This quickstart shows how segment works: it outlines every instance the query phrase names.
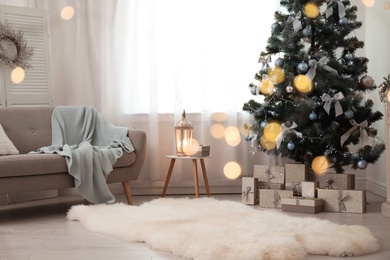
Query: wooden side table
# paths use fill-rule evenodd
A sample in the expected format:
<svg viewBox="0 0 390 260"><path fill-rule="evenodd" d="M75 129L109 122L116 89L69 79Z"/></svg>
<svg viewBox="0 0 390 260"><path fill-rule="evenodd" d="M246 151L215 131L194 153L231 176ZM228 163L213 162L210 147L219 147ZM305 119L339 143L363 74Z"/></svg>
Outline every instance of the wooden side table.
<svg viewBox="0 0 390 260"><path fill-rule="evenodd" d="M205 158L209 158L211 156L201 157L188 156L184 156L168 155L170 156L166 156L166 158L170 158L171 160L168 172L166 178L164 188L162 193L162 197L165 197L168 186L170 179L174 166L176 159L188 159L192 160L194 176L194 180L195 192L197 199L199 196L199 188L198 179L197 160L199 159L201 166L205 185L207 196L210 197L210 191L207 176L204 160Z"/></svg>

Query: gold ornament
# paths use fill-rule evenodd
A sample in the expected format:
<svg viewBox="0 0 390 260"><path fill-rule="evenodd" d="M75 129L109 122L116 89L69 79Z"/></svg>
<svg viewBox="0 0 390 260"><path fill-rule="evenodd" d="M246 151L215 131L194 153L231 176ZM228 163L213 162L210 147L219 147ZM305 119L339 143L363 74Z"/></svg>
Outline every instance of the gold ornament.
<svg viewBox="0 0 390 260"><path fill-rule="evenodd" d="M310 2L306 4L304 9L305 11L306 16L310 18L316 18L319 14L319 10L318 6L314 3L312 2Z"/></svg>
<svg viewBox="0 0 390 260"><path fill-rule="evenodd" d="M313 87L313 81L309 79L306 75L300 74L294 78L294 84L297 89L301 92L303 93L307 93L311 91Z"/></svg>
<svg viewBox="0 0 390 260"><path fill-rule="evenodd" d="M276 143L275 141L271 141L266 138L267 137L262 136L260 139L260 144L263 148L267 150L271 150L275 148L276 147Z"/></svg>
<svg viewBox="0 0 390 260"><path fill-rule="evenodd" d="M274 67L273 69L269 70L268 75L271 80L276 84L278 84L284 81L285 79L285 74L282 68L280 67Z"/></svg>

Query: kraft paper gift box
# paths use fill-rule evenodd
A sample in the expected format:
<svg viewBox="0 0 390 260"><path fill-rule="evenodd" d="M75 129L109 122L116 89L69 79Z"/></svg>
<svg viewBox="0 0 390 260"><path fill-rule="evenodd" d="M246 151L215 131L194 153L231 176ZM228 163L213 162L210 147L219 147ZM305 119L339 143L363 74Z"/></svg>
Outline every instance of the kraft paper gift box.
<svg viewBox="0 0 390 260"><path fill-rule="evenodd" d="M281 199L282 207L282 211L288 212L307 213L315 214L321 212L322 212L323 206L323 199L313 198L293 197L295 198L283 198Z"/></svg>
<svg viewBox="0 0 390 260"><path fill-rule="evenodd" d="M278 183L270 183L262 182L258 182L258 189L267 189L280 190L284 190L285 186L284 184Z"/></svg>
<svg viewBox="0 0 390 260"><path fill-rule="evenodd" d="M195 157L205 157L210 156L210 146L208 145L198 145L200 146L195 146L191 148L191 155Z"/></svg>
<svg viewBox="0 0 390 260"><path fill-rule="evenodd" d="M360 213L364 213L366 210L366 194L364 190L342 190L322 189L318 189L318 198L322 198L324 200L324 204L323 211L332 212Z"/></svg>
<svg viewBox="0 0 390 260"><path fill-rule="evenodd" d="M260 189L259 192L259 206L265 208L281 208L281 198L288 197L293 197L293 191L291 190L278 190L264 189Z"/></svg>
<svg viewBox="0 0 390 260"><path fill-rule="evenodd" d="M341 174L331 173L327 173L323 175L315 175L314 178L315 181L319 181L319 188L322 189L350 190L354 190L355 188L355 175L353 174Z"/></svg>
<svg viewBox="0 0 390 260"><path fill-rule="evenodd" d="M257 178L249 177L242 177L242 203L249 205L253 205L258 204L258 180Z"/></svg>
<svg viewBox="0 0 390 260"><path fill-rule="evenodd" d="M316 198L317 196L317 190L319 187L319 182L317 181L306 181L302 182L302 197L311 198Z"/></svg>
<svg viewBox="0 0 390 260"><path fill-rule="evenodd" d="M285 171L284 167L280 166L257 165L254 165L254 172L253 176L257 178L259 182L272 183L279 183L284 184Z"/></svg>
<svg viewBox="0 0 390 260"><path fill-rule="evenodd" d="M285 184L286 190L293 190L300 194L302 193L302 182L308 180L309 178L309 169L308 165L304 164L292 163L294 164L285 164Z"/></svg>

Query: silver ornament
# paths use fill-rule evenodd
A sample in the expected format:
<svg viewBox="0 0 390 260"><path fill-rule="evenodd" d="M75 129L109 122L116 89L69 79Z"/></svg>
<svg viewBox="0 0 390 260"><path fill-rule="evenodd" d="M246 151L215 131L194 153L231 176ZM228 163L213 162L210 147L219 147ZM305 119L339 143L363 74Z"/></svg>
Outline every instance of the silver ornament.
<svg viewBox="0 0 390 260"><path fill-rule="evenodd" d="M368 165L367 161L366 161L362 159L358 161L357 164L358 168L361 169L366 169Z"/></svg>
<svg viewBox="0 0 390 260"><path fill-rule="evenodd" d="M286 87L286 92L288 93L292 93L294 90L292 86L290 85Z"/></svg>

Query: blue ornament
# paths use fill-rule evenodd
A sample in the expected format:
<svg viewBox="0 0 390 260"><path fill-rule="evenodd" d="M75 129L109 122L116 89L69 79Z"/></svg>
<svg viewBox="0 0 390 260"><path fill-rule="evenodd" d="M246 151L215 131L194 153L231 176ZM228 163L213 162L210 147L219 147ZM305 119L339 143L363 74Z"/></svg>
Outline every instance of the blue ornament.
<svg viewBox="0 0 390 260"><path fill-rule="evenodd" d="M358 168L361 169L366 169L368 165L367 161L363 159L362 159L358 161L357 164Z"/></svg>
<svg viewBox="0 0 390 260"><path fill-rule="evenodd" d="M291 151L295 149L295 144L294 143L290 141L290 142L287 143L287 149Z"/></svg>
<svg viewBox="0 0 390 260"><path fill-rule="evenodd" d="M311 33L311 28L309 27L307 27L303 29L302 32L303 36L306 37L310 36L312 32Z"/></svg>
<svg viewBox="0 0 390 260"><path fill-rule="evenodd" d="M302 62L300 63L299 63L297 67L297 71L302 74L307 72L309 68L308 64L306 62Z"/></svg>
<svg viewBox="0 0 390 260"><path fill-rule="evenodd" d="M312 121L313 121L317 120L318 116L315 112L311 112L309 115L309 119Z"/></svg>
<svg viewBox="0 0 390 260"><path fill-rule="evenodd" d="M281 27L279 23L276 22L271 25L271 29L273 32L277 32L280 31Z"/></svg>
<svg viewBox="0 0 390 260"><path fill-rule="evenodd" d="M339 22L340 25L347 25L349 23L349 19L346 17L344 17L340 19Z"/></svg>
<svg viewBox="0 0 390 260"><path fill-rule="evenodd" d="M344 112L344 114L345 118L349 120L353 118L354 116L354 112L352 110L348 110Z"/></svg>
<svg viewBox="0 0 390 260"><path fill-rule="evenodd" d="M266 121L262 121L260 125L261 127L262 128L263 128L269 123Z"/></svg>
<svg viewBox="0 0 390 260"><path fill-rule="evenodd" d="M353 59L353 55L349 52L345 54L344 59L347 61L349 61Z"/></svg>
<svg viewBox="0 0 390 260"><path fill-rule="evenodd" d="M256 86L252 86L250 90L251 90L251 94L253 95L257 95L257 91L258 87Z"/></svg>
<svg viewBox="0 0 390 260"><path fill-rule="evenodd" d="M282 58L277 58L279 59L275 60L275 66L279 67L283 67L284 63L284 59Z"/></svg>

